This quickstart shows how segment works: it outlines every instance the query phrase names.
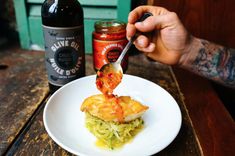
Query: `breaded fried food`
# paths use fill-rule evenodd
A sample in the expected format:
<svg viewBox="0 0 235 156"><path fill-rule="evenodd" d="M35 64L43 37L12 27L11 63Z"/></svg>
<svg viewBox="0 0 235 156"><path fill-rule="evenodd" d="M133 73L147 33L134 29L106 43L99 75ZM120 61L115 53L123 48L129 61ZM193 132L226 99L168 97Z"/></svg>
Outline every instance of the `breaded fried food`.
<svg viewBox="0 0 235 156"><path fill-rule="evenodd" d="M148 109L148 106L143 105L139 102L133 99L129 96L122 96L118 97L114 96L108 98L102 94L98 94L89 97L85 99L81 107L81 111L86 112L87 112L93 116L97 117L105 121L124 122L128 122L138 118Z"/></svg>

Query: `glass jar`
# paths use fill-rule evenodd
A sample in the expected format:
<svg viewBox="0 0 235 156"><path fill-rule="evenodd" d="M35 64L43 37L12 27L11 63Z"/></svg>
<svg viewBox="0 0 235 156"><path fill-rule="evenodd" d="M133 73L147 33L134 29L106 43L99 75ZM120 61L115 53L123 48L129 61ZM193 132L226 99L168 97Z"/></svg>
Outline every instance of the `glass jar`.
<svg viewBox="0 0 235 156"><path fill-rule="evenodd" d="M107 21L108 20L104 21L96 21L94 27L95 27L95 31L93 33L93 60L94 68L96 71L100 69L103 65L111 62L115 62L118 58L122 51L125 47L128 41L127 42L126 35L126 24L123 22L115 20ZM123 60L121 64L124 72L127 70L128 62L128 55L126 55Z"/></svg>

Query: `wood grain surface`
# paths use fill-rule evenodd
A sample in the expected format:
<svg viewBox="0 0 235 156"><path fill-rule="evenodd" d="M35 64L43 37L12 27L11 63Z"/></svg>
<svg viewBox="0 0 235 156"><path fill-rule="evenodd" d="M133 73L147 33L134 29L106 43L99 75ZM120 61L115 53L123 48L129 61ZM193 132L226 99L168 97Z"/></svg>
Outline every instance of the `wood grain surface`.
<svg viewBox="0 0 235 156"><path fill-rule="evenodd" d="M231 100L229 103L233 104L235 91L227 88L223 88L212 83L212 86L209 81L191 73L178 68L174 68L177 80L185 99L186 106L195 128L205 156L227 156L234 155L235 151L234 145L235 141L235 123L225 108L222 102L218 99L218 95L213 91L213 87L217 87L216 88L221 97L225 96L226 98ZM188 31L193 35L228 47L235 48L235 1L233 0L173 0L149 0L149 5L161 6L177 13L180 19ZM230 94L222 95L226 92ZM229 107L233 108L235 107L231 106Z"/></svg>
<svg viewBox="0 0 235 156"><path fill-rule="evenodd" d="M193 122L194 127L198 137L203 150L204 156L233 156L235 152L234 144L235 142L235 125L234 121L226 109L223 104L217 97L216 93L211 90L213 90L211 84L206 80L196 75L186 71L178 68L174 68L174 72L176 75L179 85L184 96L187 109ZM192 87L192 83L199 84Z"/></svg>
<svg viewBox="0 0 235 156"><path fill-rule="evenodd" d="M37 108L48 93L47 83L45 73L44 66L43 53L28 51L30 52L26 52L21 50L17 47L13 47L7 50L3 49L0 49L0 64L7 66L5 69L0 69L0 155L6 152L6 151L10 146L22 130L25 125L31 117Z"/></svg>
<svg viewBox="0 0 235 156"><path fill-rule="evenodd" d="M235 10L235 0L173 0L175 1L169 0L150 0L148 3L157 6L161 6L167 8L168 10L176 12L188 31L193 35L197 37L206 39L226 46L235 48Z"/></svg>
<svg viewBox="0 0 235 156"><path fill-rule="evenodd" d="M167 66L153 62L149 61L145 56L141 55L137 55L130 58L129 67L127 74L131 74L145 78L158 84L164 88L171 93L178 103L181 109L183 117L182 127L178 135L174 141L165 149L156 155L173 156L177 155L186 156L198 156L202 155L200 148L200 145L195 134L183 100L178 88L177 83L175 83L174 75L172 73L171 69ZM17 138L14 144L7 154L12 155L72 155L65 151L55 144L53 140L49 137L44 128L43 124L42 113L45 102L39 109L37 114L36 112L34 118L33 116L32 122L28 122L28 130ZM86 56L87 72L87 75L94 74L92 62L92 56Z"/></svg>

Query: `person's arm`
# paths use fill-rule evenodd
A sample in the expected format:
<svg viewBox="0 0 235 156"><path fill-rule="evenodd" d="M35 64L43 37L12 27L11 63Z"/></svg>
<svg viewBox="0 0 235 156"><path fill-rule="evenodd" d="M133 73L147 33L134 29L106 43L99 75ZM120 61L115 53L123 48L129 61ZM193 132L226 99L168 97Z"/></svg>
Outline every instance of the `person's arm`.
<svg viewBox="0 0 235 156"><path fill-rule="evenodd" d="M205 40L193 37L190 48L189 47L189 52L188 52L181 56L179 63L180 66L195 73L215 81L225 85L229 87L235 88L235 49L227 48Z"/></svg>
<svg viewBox="0 0 235 156"><path fill-rule="evenodd" d="M165 64L172 65L178 65L182 67L207 78L213 80L222 84L230 87L235 88L235 50L223 47L202 39L197 38L191 35L185 28L179 19L176 13L168 11L167 9L161 7L149 6L140 6L135 9L130 13L128 18L127 33L127 37L129 38L134 35L137 30L141 32L151 32L154 38L150 38L144 35L139 36L134 43L137 49L143 52L149 57L155 60ZM153 16L147 18L145 21L136 23L136 21L144 12L149 12L153 14Z"/></svg>

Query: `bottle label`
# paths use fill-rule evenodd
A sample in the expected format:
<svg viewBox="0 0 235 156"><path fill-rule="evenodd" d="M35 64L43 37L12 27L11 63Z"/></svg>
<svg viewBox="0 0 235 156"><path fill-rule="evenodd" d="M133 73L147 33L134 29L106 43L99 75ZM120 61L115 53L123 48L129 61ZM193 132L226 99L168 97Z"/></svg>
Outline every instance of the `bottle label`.
<svg viewBox="0 0 235 156"><path fill-rule="evenodd" d="M45 57L46 66L48 77L49 83L50 83L56 86L61 86L69 82L85 75L85 60L84 43L83 26L64 28L58 28L45 26L43 25L44 38L45 44L45 52L46 50Z"/></svg>
<svg viewBox="0 0 235 156"><path fill-rule="evenodd" d="M105 41L94 39L93 40L93 57L94 65L95 69L99 70L103 65L111 62L115 62L118 58L120 54L124 48L127 43L127 40L125 39L113 41ZM123 60L122 65L123 69L125 69L127 68L127 64L128 56L126 55Z"/></svg>

